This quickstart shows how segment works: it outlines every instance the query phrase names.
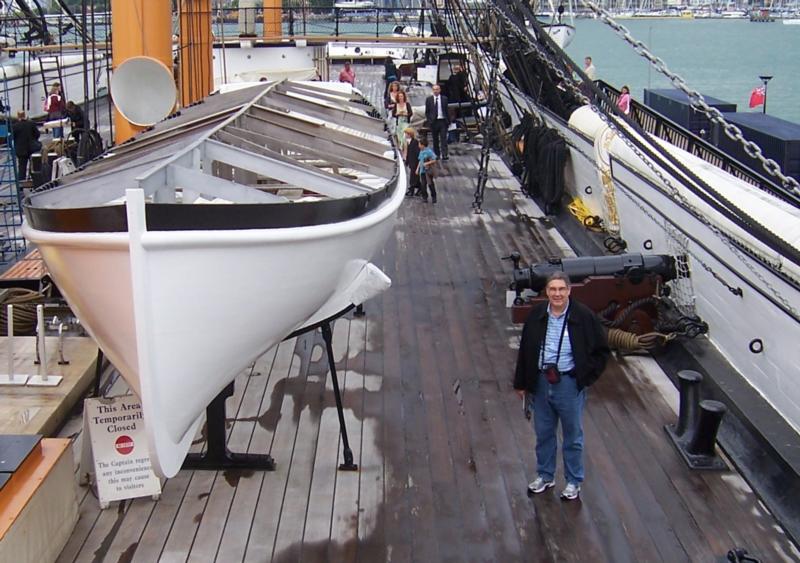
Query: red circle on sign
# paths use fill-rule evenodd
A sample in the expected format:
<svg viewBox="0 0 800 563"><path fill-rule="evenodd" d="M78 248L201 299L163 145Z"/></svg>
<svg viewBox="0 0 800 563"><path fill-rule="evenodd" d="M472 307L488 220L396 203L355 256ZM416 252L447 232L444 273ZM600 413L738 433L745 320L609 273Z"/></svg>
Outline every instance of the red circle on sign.
<svg viewBox="0 0 800 563"><path fill-rule="evenodd" d="M132 452L134 448L134 442L129 436L123 435L117 438L115 442L115 447L117 452L123 455L126 455Z"/></svg>

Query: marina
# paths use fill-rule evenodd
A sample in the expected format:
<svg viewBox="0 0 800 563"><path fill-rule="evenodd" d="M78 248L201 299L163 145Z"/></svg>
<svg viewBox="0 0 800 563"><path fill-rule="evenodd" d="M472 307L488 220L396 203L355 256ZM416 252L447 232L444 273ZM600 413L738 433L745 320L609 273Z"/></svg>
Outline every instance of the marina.
<svg viewBox="0 0 800 563"><path fill-rule="evenodd" d="M204 0L190 0L169 18L169 1L115 7L114 55L108 112L95 86L90 134L71 123L72 142L49 141L67 120L48 124L43 155L32 156L31 181L19 182L10 135L7 153L5 224L27 255L0 276L7 337L0 340L12 385L1 387L6 436L0 437L0 484L0 562L167 561L799 561L800 395L793 344L800 320L800 198L797 126L772 115L786 107L782 80L774 80L762 72L749 104L702 97L676 75L627 99L613 68L623 58L580 42L581 30L604 24L630 44L607 8L588 2L545 15L503 0L480 6L464 3L391 16L370 2L339 2L331 14L245 2L227 15ZM575 312L567 305L554 365L543 351L535 377L558 390L575 378L583 412L585 478L572 479L564 418L564 453L551 484L542 464L540 393L519 384L529 312L549 299L553 271L572 284ZM599 380L588 389L578 321L584 306L613 352ZM406 123L433 140L435 190L413 194L416 166L406 167ZM700 11L685 9L663 26L706 24ZM565 333L574 367L559 363ZM136 16L149 37L118 22ZM710 25L769 25L719 19ZM732 134L736 123L758 147ZM402 105L389 76L407 94ZM107 32L111 13L97 18ZM50 540L30 543L31 531Z"/></svg>

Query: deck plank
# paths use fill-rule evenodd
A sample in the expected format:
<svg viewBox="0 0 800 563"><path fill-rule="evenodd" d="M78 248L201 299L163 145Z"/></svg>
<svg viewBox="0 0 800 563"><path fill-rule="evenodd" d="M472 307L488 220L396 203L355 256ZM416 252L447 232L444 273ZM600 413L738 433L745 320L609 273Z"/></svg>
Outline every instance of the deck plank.
<svg viewBox="0 0 800 563"><path fill-rule="evenodd" d="M363 345L364 363L364 395L363 418L364 430L359 448L361 452L360 479L360 505L358 528L358 560L362 562L386 560L384 527L385 445L383 430L384 410L383 392L385 383L383 353L383 322L382 307L369 303L367 307Z"/></svg>
<svg viewBox="0 0 800 563"><path fill-rule="evenodd" d="M177 514L173 521L171 529L159 559L162 563L184 562L191 551L199 528L204 516L210 493L218 472L214 471L198 471L193 472L191 480L184 496Z"/></svg>
<svg viewBox="0 0 800 563"><path fill-rule="evenodd" d="M420 386L424 404L425 424L427 431L427 460L416 460L429 468L434 504L436 533L441 560L458 560L466 557L471 542L460 534L457 541L447 541L447 534L460 529L464 510L456 477L454 465L469 465L469 459L458 459L451 450L450 430L456 420L448 420L446 403L450 402L452 383L448 385L447 395L444 394L440 364L445 364L446 359L441 356L440 328L448 322L438 314L436 285L432 278L433 266L414 252L415 260L408 265L411 273L411 297L414 302L414 325L416 329ZM423 222L419 227L426 229L430 227Z"/></svg>
<svg viewBox="0 0 800 563"><path fill-rule="evenodd" d="M269 408L262 418L264 426L273 428L273 438L270 453L276 461L276 471L265 473L258 503L253 518L244 561L259 562L272 559L275 541L291 464L297 430L297 420L294 415L295 410L300 410L303 405L298 405L292 395L285 393L285 388L298 378L301 368L301 361L295 353L298 338L280 344L276 365L285 369L275 372L275 386L272 391Z"/></svg>
<svg viewBox="0 0 800 563"><path fill-rule="evenodd" d="M223 473L226 482L235 489L217 551L217 561L243 561L250 531L250 527L264 477L264 472L249 470L228 470ZM247 390L229 435L228 446L233 451L245 451L251 453L266 453L266 447L262 452L251 449L253 437L260 422L260 416L265 399L271 392L270 384L275 384L274 369L277 363L279 345L275 347L256 360L247 380Z"/></svg>
<svg viewBox="0 0 800 563"><path fill-rule="evenodd" d="M438 359L438 376L444 402L443 407L453 449L452 456L458 485L454 494L456 498L461 497L461 508L455 528L460 530L462 550L461 557L474 556L481 559L501 559L520 555L520 548L516 539L515 526L501 532L503 548L498 550L495 543L487 540L496 538L500 527L492 527L490 519L493 490L485 483L484 472L494 473L497 469L492 460L493 448L486 426L485 406L480 397L479 383L481 366L476 364L464 334L460 329L474 317L468 307L466 315L462 316L460 307L448 299L454 295L460 297L462 302L468 301L469 287L464 284L456 284L455 291L441 289L453 278L445 260L426 260L425 267L418 270L426 286L435 290L425 302L430 304L431 326L448 328L435 331L435 354ZM442 258L452 253L450 243L442 238L434 223L427 225L426 234L436 240ZM446 207L454 200L451 193L443 193L437 213L451 213ZM450 191L457 188L442 181L442 190ZM421 365L422 373L437 372ZM476 495L473 482L483 494ZM488 462L485 466L480 463L482 459Z"/></svg>
<svg viewBox="0 0 800 563"><path fill-rule="evenodd" d="M160 500L150 515L140 538L139 544L134 553L132 561L136 563L146 563L159 560L166 541L194 473L190 471L182 471L165 483Z"/></svg>
<svg viewBox="0 0 800 563"><path fill-rule="evenodd" d="M69 563L77 560L77 558L86 540L91 533L96 522L102 513L97 502L86 498L79 506L79 519L67 543L57 558L57 563Z"/></svg>
<svg viewBox="0 0 800 563"><path fill-rule="evenodd" d="M302 561L323 561L327 555L330 538L335 482L340 453L340 432L334 397L333 386L326 357L311 367L312 371L321 375L325 382L321 416L319 422L319 430L308 498L308 507L303 528L303 543L300 556ZM341 337L341 332L334 333L334 338ZM344 323L337 322L337 324L344 328Z"/></svg>
<svg viewBox="0 0 800 563"><path fill-rule="evenodd" d="M158 503L150 498L134 499L125 516L124 524L120 527L104 555L104 561L130 561L134 552L138 549L141 536Z"/></svg>
<svg viewBox="0 0 800 563"><path fill-rule="evenodd" d="M384 503L383 532L385 539L384 553L378 552L380 559L395 561L410 561L412 556L411 537L412 530L410 505L407 493L406 450L406 419L410 414L403 406L401 398L403 390L401 356L408 353L408 334L410 330L400 325L397 300L398 284L407 283L405 274L397 271L399 231L388 239L384 253L383 268L393 281L393 289L381 295L381 309L383 316L382 330L383 342L383 374L382 391L385 416L381 422L384 448Z"/></svg>
<svg viewBox="0 0 800 563"><path fill-rule="evenodd" d="M298 375L297 384L291 386L291 393L296 404L305 406L298 414L297 431L280 519L276 536L273 561L297 561L300 556L309 498L309 494L315 463L317 441L320 430L320 417L324 395L325 384L324 377L310 370L311 364L318 364L324 357L324 343L318 331L298 338L298 346L302 351L296 350L296 354L300 356L303 367Z"/></svg>
<svg viewBox="0 0 800 563"><path fill-rule="evenodd" d="M357 553L359 504L359 471L346 471L338 470L335 476L335 488L331 524L331 537L326 560L341 561L355 561ZM336 371L340 381L345 422L350 446L354 456L354 463L360 466L362 450L357 446L361 443L363 411L363 377L364 361L363 351L356 348L352 352L345 349L341 355L337 354L336 358L344 357L344 371ZM342 340L349 343L351 334L361 334L353 341L363 346L363 321L348 321L348 336ZM344 456L340 447L340 458ZM337 325L344 320L337 321Z"/></svg>
<svg viewBox="0 0 800 563"><path fill-rule="evenodd" d="M401 402L404 413L403 428L405 435L405 458L400 464L406 474L406 491L410 522L410 542L412 555L422 560L441 560L436 529L436 513L434 509L433 485L429 465L429 451L425 412L426 406L422 389L419 366L417 360L419 356L419 332L414 314L414 303L424 299L423 295L415 295L413 288L419 275L410 263L413 255L419 255L423 250L413 244L413 238L407 235L405 241L407 251L399 253L399 270L406 274L405 283L400 282L395 292L398 311L398 326L403 327L401 339L406 338L406 348L400 356L400 375L402 386Z"/></svg>

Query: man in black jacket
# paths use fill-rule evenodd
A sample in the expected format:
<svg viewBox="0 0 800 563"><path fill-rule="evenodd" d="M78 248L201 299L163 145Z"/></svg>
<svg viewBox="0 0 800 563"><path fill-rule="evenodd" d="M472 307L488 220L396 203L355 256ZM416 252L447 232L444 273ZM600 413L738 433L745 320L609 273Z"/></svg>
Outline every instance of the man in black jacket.
<svg viewBox="0 0 800 563"><path fill-rule="evenodd" d="M18 162L18 177L21 181L27 178L28 163L31 155L41 149L41 143L38 141L39 137L39 131L35 123L27 119L26 113L23 111L17 112L17 119L12 125L12 131L14 147Z"/></svg>
<svg viewBox="0 0 800 563"><path fill-rule="evenodd" d="M80 107L72 101L68 101L66 107L66 115L69 119L71 124L72 133L77 143L80 142L81 135L86 128L86 121L84 113Z"/></svg>
<svg viewBox="0 0 800 563"><path fill-rule="evenodd" d="M448 98L441 94L441 87L436 83L432 89L432 95L427 98L425 104L425 110L426 120L431 130L433 138L433 148L437 158L444 160L448 160L447 140L447 134L449 125L448 106Z"/></svg>
<svg viewBox="0 0 800 563"><path fill-rule="evenodd" d="M532 406L536 438L537 478L527 487L530 494L540 493L554 486L557 448L557 428L560 419L563 435L562 451L567 485L560 496L567 501L578 498L584 477L582 415L586 399L586 389L598 379L604 370L609 354L606 333L596 315L584 305L569 299L570 291L569 277L564 272L556 272L549 277L546 286L548 302L536 306L531 311L523 329L514 382L515 390L525 402L526 409Z"/></svg>

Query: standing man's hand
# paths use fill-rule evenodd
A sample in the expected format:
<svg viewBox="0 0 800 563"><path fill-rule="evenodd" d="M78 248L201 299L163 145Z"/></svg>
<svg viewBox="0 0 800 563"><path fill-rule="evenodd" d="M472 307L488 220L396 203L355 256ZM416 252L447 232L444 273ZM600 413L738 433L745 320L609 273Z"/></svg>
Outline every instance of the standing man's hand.
<svg viewBox="0 0 800 563"><path fill-rule="evenodd" d="M526 390L522 389L515 389L515 391L519 398L524 400L526 394Z"/></svg>

